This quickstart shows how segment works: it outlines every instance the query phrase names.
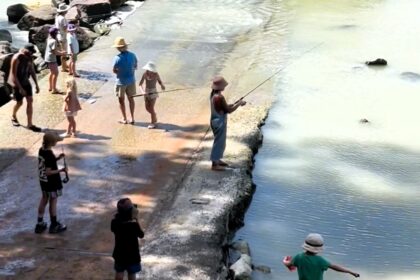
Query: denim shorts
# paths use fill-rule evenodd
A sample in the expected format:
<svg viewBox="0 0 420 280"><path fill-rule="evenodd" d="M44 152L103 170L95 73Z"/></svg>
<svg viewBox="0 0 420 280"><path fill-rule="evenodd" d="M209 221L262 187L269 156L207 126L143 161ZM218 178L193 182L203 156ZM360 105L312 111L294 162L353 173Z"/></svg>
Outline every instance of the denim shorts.
<svg viewBox="0 0 420 280"><path fill-rule="evenodd" d="M127 271L128 274L134 274L141 271L141 265L140 263L136 264L128 265L120 265L116 263L115 262L114 267L115 271L119 273L126 271Z"/></svg>

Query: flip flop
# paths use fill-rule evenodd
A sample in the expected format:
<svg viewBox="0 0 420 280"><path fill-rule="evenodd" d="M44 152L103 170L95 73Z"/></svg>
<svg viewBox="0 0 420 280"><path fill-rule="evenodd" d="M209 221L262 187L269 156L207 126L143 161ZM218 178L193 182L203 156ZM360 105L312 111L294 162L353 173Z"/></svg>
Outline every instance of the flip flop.
<svg viewBox="0 0 420 280"><path fill-rule="evenodd" d="M20 124L16 118L12 118L11 121L13 126L18 127L20 126Z"/></svg>
<svg viewBox="0 0 420 280"><path fill-rule="evenodd" d="M128 123L127 120L119 120L118 123L123 124L127 124Z"/></svg>
<svg viewBox="0 0 420 280"><path fill-rule="evenodd" d="M56 91L52 91L51 94L55 94L60 95L66 94L64 92L57 90Z"/></svg>
<svg viewBox="0 0 420 280"><path fill-rule="evenodd" d="M220 165L212 165L211 170L216 171L226 171L225 167L219 164Z"/></svg>
<svg viewBox="0 0 420 280"><path fill-rule="evenodd" d="M134 119L133 121L130 121L129 124L134 125L135 123Z"/></svg>
<svg viewBox="0 0 420 280"><path fill-rule="evenodd" d="M220 160L218 165L226 167L230 165L229 164L225 162Z"/></svg>

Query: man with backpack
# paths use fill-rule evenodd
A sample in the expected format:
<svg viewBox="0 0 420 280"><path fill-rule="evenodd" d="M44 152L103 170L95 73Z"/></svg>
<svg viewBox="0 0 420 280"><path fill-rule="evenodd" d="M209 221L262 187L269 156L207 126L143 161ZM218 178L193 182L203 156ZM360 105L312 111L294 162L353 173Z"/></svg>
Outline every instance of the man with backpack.
<svg viewBox="0 0 420 280"><path fill-rule="evenodd" d="M24 48L20 49L18 53L14 54L12 58L8 80L9 85L13 88L13 93L16 103L13 110L11 119L13 126L20 126L16 115L23 103L23 99L25 98L27 102L27 106L26 110L27 116L27 128L35 132L41 132L41 128L37 127L32 123L33 107L32 87L28 77L32 77L36 87L36 93L39 93L39 88L35 71L32 57L36 50L33 44L27 44Z"/></svg>

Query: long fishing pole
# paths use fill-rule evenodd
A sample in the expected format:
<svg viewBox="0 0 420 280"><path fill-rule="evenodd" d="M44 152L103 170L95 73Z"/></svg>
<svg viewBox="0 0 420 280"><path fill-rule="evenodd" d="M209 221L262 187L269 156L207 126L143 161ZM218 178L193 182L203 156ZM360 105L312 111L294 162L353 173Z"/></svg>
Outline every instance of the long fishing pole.
<svg viewBox="0 0 420 280"><path fill-rule="evenodd" d="M301 58L308 53L312 51L325 43L323 42L318 44L306 51L301 54L297 57L290 63L278 69L276 72L260 83L255 87L251 90L246 93L245 95L238 99L235 103L237 103L242 100L258 88L271 79L279 73L288 67Z"/></svg>
<svg viewBox="0 0 420 280"><path fill-rule="evenodd" d="M153 93L146 93L134 95L132 97L146 96L150 94L161 93L173 92L178 91L190 90L194 89L205 88L203 87L192 87L190 88L181 88L169 90L155 92Z"/></svg>

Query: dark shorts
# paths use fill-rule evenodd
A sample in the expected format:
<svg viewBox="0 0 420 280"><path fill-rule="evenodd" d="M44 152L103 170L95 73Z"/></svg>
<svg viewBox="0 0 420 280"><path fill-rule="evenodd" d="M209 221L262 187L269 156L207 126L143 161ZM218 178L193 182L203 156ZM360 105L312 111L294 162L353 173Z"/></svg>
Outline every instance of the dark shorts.
<svg viewBox="0 0 420 280"><path fill-rule="evenodd" d="M137 273L141 271L141 265L140 263L136 264L128 265L120 265L116 263L114 264L114 268L117 273L121 273L122 272L127 271L128 274L133 274Z"/></svg>
<svg viewBox="0 0 420 280"><path fill-rule="evenodd" d="M22 101L24 97L21 93L19 89L20 88L15 87L14 89L13 87L13 94L16 101ZM22 84L23 89L26 91L26 96L32 96L33 94L32 90L32 86L30 84L24 85L26 84Z"/></svg>
<svg viewBox="0 0 420 280"><path fill-rule="evenodd" d="M43 196L47 197L49 199L53 198L57 198L62 195L62 190L50 191L46 191L42 190Z"/></svg>

